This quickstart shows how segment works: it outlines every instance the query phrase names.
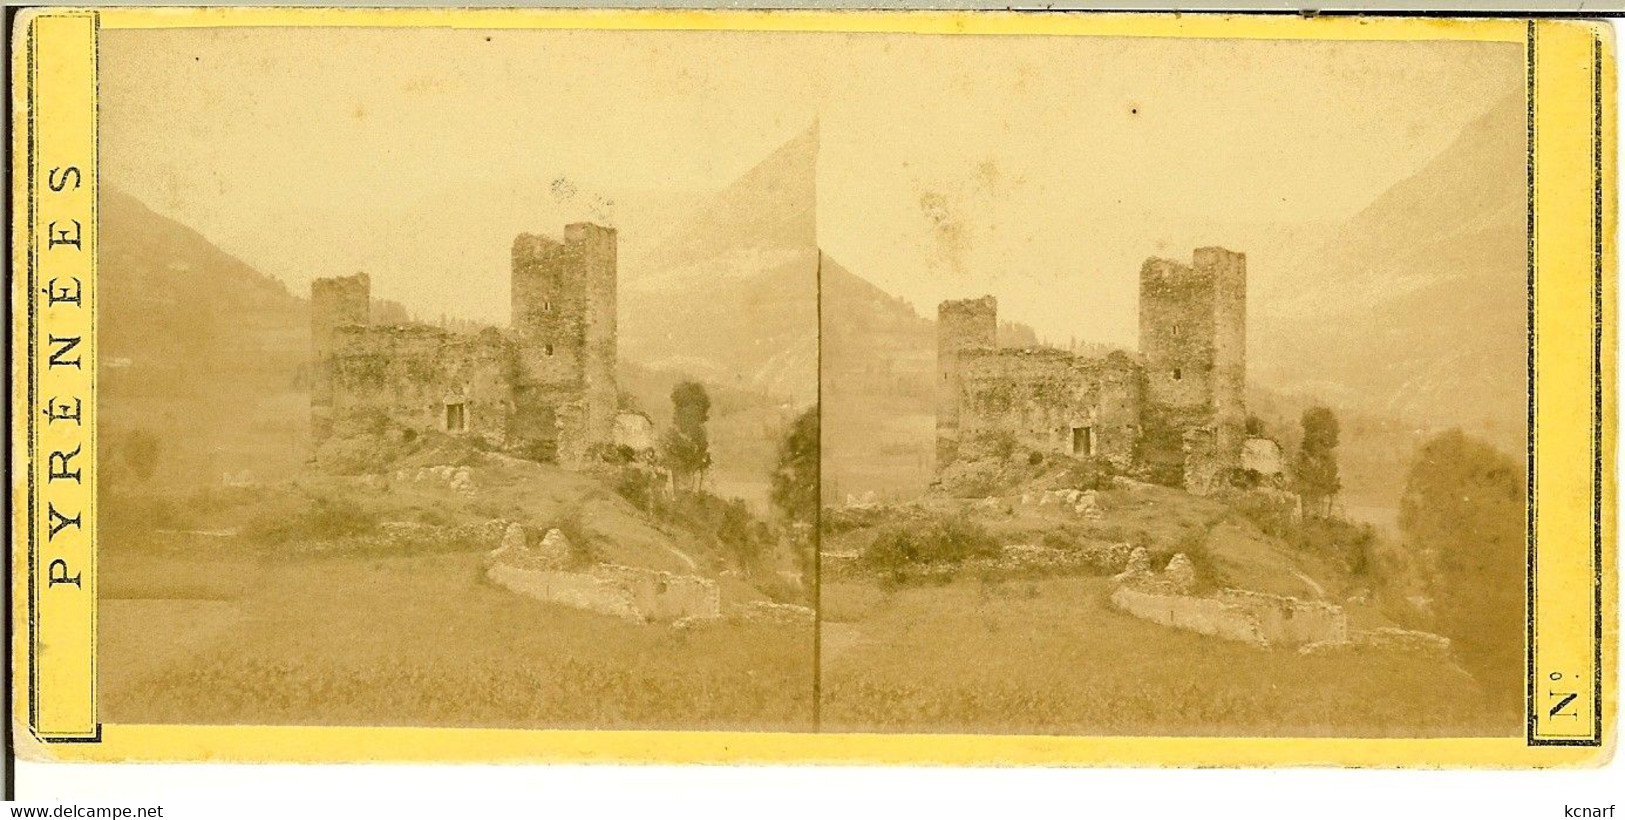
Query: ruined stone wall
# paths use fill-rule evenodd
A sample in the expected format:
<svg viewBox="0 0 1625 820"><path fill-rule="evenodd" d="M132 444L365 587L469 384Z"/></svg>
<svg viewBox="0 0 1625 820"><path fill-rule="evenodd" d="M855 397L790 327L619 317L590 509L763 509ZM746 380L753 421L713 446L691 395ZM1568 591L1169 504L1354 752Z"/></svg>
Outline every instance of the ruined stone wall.
<svg viewBox="0 0 1625 820"><path fill-rule="evenodd" d="M366 327L371 323L370 278L363 272L352 276L314 279L311 286L312 394L312 432L318 442L332 435L332 407L334 399L333 360L336 333L342 328Z"/></svg>
<svg viewBox="0 0 1625 820"><path fill-rule="evenodd" d="M498 330L489 329L473 336L460 336L439 328L422 325L395 325L380 327L345 327L335 331L332 364L334 395L332 414L334 433L345 436L382 433L395 426L421 432L435 431L478 436L498 447L506 443L515 364L511 345Z"/></svg>
<svg viewBox="0 0 1625 820"><path fill-rule="evenodd" d="M1259 631L1271 645L1296 646L1311 643L1343 643L1349 640L1348 620L1345 611L1338 605L1236 589L1227 589L1218 593L1215 598L1248 614L1257 623Z"/></svg>
<svg viewBox="0 0 1625 820"><path fill-rule="evenodd" d="M997 336L997 301L992 295L974 299L944 301L939 305L937 331L936 415L937 425L937 469L941 470L955 459L959 435L960 401L960 354L967 350L995 348Z"/></svg>
<svg viewBox="0 0 1625 820"><path fill-rule="evenodd" d="M1301 646L1311 644L1342 644L1350 640L1346 613L1336 605L1234 589L1223 590L1209 597L1135 588L1124 584L1113 591L1110 601L1120 610L1148 621L1201 634L1263 646Z"/></svg>
<svg viewBox="0 0 1625 820"><path fill-rule="evenodd" d="M1214 320L1212 394L1217 455L1226 468L1237 466L1245 436L1246 320L1246 260L1244 254L1214 247L1196 249L1193 260L1195 268L1209 276L1213 283Z"/></svg>
<svg viewBox="0 0 1625 820"><path fill-rule="evenodd" d="M635 622L669 622L684 618L713 618L721 615L720 589L714 581L696 576L677 575L655 570L600 563L582 571L531 569L496 560L487 570L489 578L503 587L538 600L616 617Z"/></svg>
<svg viewBox="0 0 1625 820"><path fill-rule="evenodd" d="M1136 617L1159 624L1211 636L1263 646L1268 644L1255 618L1241 609L1214 598L1144 591L1121 585L1112 594L1110 600L1115 607Z"/></svg>
<svg viewBox="0 0 1625 820"><path fill-rule="evenodd" d="M593 442L608 442L612 437L617 396L615 373L617 354L616 302L617 284L617 239L615 230L582 222L566 226L563 241L525 233L516 238L512 250L511 310L520 373L513 432L516 438L553 444L560 462L579 461Z"/></svg>
<svg viewBox="0 0 1625 820"><path fill-rule="evenodd" d="M566 244L581 246L583 286L586 293L586 304L583 373L585 388L587 439L592 443L611 442L618 405L618 391L616 379L617 353L617 290L618 242L616 229L585 223L576 223L565 227Z"/></svg>
<svg viewBox="0 0 1625 820"><path fill-rule="evenodd" d="M580 248L545 236L522 234L515 238L512 250L511 297L512 327L517 344L522 378L529 384L546 388L578 388L583 382L584 352L587 299L580 275L581 261Z"/></svg>
<svg viewBox="0 0 1625 820"><path fill-rule="evenodd" d="M1146 428L1141 459L1161 475L1178 475L1190 471L1183 463L1185 433L1194 428L1209 428L1214 440L1204 454L1213 463L1196 466L1196 473L1221 472L1238 465L1245 427L1245 255L1218 248L1201 248L1194 253L1192 266L1165 259L1149 259L1142 265L1140 296L1140 351L1146 362Z"/></svg>
<svg viewBox="0 0 1625 820"><path fill-rule="evenodd" d="M1211 408L1212 398L1211 386L1214 356L1214 318L1212 278L1210 274L1171 260L1149 259L1141 267L1138 345L1147 365L1147 398L1157 408L1206 414Z"/></svg>
<svg viewBox="0 0 1625 820"><path fill-rule="evenodd" d="M1183 451L1182 483L1186 490L1192 494L1205 496L1213 494L1223 486L1225 475L1222 461L1217 452L1217 438L1212 427L1189 427L1182 433Z"/></svg>
<svg viewBox="0 0 1625 820"><path fill-rule="evenodd" d="M1013 434L1021 445L1029 449L1085 457L1102 457L1126 466L1134 456L1142 409L1142 370L1134 358L1120 352L1097 358L1075 356L1062 351L1046 349L982 349L962 351L958 365L959 389L959 434L966 437L999 431Z"/></svg>

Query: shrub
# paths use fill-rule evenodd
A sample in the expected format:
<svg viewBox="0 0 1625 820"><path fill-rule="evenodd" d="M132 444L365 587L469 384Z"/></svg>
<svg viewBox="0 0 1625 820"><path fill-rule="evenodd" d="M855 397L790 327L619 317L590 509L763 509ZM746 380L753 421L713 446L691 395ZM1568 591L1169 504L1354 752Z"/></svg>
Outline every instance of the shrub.
<svg viewBox="0 0 1625 820"><path fill-rule="evenodd" d="M1241 516L1255 524L1261 531L1270 536L1289 540L1298 525L1298 516L1292 506L1279 499L1257 493L1245 493L1235 499L1232 506Z"/></svg>
<svg viewBox="0 0 1625 820"><path fill-rule="evenodd" d="M599 560L599 553L595 546L596 536L586 525L579 508L570 508L555 519L550 525L550 529L557 529L566 539L569 545L571 562L577 566L595 563Z"/></svg>
<svg viewBox="0 0 1625 820"><path fill-rule="evenodd" d="M1338 517L1299 517L1288 503L1262 494L1250 493L1235 499L1234 509L1243 517L1252 522L1265 534L1285 541L1300 551L1321 555L1340 562L1346 570L1355 575L1366 575L1375 571L1374 552L1377 546L1376 532L1370 525L1348 521Z"/></svg>
<svg viewBox="0 0 1625 820"><path fill-rule="evenodd" d="M611 443L596 443L588 448L587 457L591 461L616 466L627 465L637 460L638 455L637 451L626 445L619 445Z"/></svg>
<svg viewBox="0 0 1625 820"><path fill-rule="evenodd" d="M1064 525L1058 528L1046 530L1041 537L1041 545L1055 549L1071 549L1077 546L1078 534L1069 525Z"/></svg>
<svg viewBox="0 0 1625 820"><path fill-rule="evenodd" d="M322 541L367 534L377 530L379 517L376 511L354 499L341 496L334 498L304 496L293 503L292 509L273 508L260 511L248 520L243 529L243 534L250 539L274 545L297 541Z"/></svg>
<svg viewBox="0 0 1625 820"><path fill-rule="evenodd" d="M938 517L925 524L893 524L882 529L862 554L863 561L872 568L895 571L911 565L930 564L957 564L969 558L995 556L1001 551L997 540L979 523L962 515Z"/></svg>
<svg viewBox="0 0 1625 820"><path fill-rule="evenodd" d="M761 558L775 542L776 535L769 525L752 514L748 505L741 499L720 497L707 491L701 490L678 495L658 511L661 520L693 533L741 569L754 573Z"/></svg>
<svg viewBox="0 0 1625 820"><path fill-rule="evenodd" d="M1117 474L1117 470L1107 459L1097 458L1068 459L1065 475L1063 479L1065 486L1083 490L1104 490L1112 488L1112 478Z"/></svg>
<svg viewBox="0 0 1625 820"><path fill-rule="evenodd" d="M1374 569L1373 552L1377 541L1375 531L1370 525L1352 522L1337 518L1307 518L1299 526L1291 541L1298 549L1326 556L1340 562L1352 575L1366 575Z"/></svg>
<svg viewBox="0 0 1625 820"><path fill-rule="evenodd" d="M640 509L655 514L662 481L659 474L647 466L634 463L627 463L617 469L612 478L614 488L617 494Z"/></svg>
<svg viewBox="0 0 1625 820"><path fill-rule="evenodd" d="M338 475L358 475L377 470L388 462L389 443L380 436L370 434L330 439L318 446L315 455L316 464L321 471Z"/></svg>

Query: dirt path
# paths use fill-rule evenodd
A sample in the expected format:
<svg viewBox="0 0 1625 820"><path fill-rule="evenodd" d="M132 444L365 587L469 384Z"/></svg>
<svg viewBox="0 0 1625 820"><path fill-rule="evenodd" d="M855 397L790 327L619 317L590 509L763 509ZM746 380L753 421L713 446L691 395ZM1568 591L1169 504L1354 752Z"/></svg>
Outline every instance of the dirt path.
<svg viewBox="0 0 1625 820"><path fill-rule="evenodd" d="M1316 597L1323 600L1327 597L1324 587L1308 575L1295 568L1289 568L1289 571L1311 589Z"/></svg>

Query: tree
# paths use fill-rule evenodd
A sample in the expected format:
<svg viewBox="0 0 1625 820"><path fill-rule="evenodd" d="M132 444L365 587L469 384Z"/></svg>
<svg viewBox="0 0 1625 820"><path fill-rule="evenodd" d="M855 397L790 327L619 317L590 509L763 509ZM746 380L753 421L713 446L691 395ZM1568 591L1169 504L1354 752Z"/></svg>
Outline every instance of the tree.
<svg viewBox="0 0 1625 820"><path fill-rule="evenodd" d="M710 399L703 385L692 381L684 381L675 386L671 394L673 405L673 425L661 440L661 452L667 467L693 491L698 491L703 484L705 472L711 464L706 426L709 417Z"/></svg>
<svg viewBox="0 0 1625 820"><path fill-rule="evenodd" d="M1298 493L1304 499L1306 508L1317 511L1321 515L1330 516L1332 501L1341 488L1336 457L1340 428L1335 413L1323 406L1314 406L1305 411L1301 420L1303 439L1293 466L1293 471Z"/></svg>
<svg viewBox="0 0 1625 820"><path fill-rule="evenodd" d="M796 418L779 446L777 467L771 478L771 500L791 522L809 524L816 522L820 500L819 495L820 440L818 407L814 404Z"/></svg>
<svg viewBox="0 0 1625 820"><path fill-rule="evenodd" d="M813 405L795 419L780 444L777 466L771 478L771 500L790 523L791 540L804 581L815 577L816 551L814 533L817 525L820 502L820 417L818 405Z"/></svg>
<svg viewBox="0 0 1625 820"><path fill-rule="evenodd" d="M1244 430L1246 435L1250 437L1261 437L1265 435L1267 430L1267 426L1263 419L1256 415L1249 414L1246 418L1244 424Z"/></svg>
<svg viewBox="0 0 1625 820"><path fill-rule="evenodd" d="M1408 473L1398 519L1409 545L1432 567L1428 583L1437 628L1452 640L1453 649L1464 666L1478 680L1491 704L1509 709L1521 708L1523 694L1525 605L1525 475L1515 460L1481 441L1454 430L1433 437L1419 448Z"/></svg>

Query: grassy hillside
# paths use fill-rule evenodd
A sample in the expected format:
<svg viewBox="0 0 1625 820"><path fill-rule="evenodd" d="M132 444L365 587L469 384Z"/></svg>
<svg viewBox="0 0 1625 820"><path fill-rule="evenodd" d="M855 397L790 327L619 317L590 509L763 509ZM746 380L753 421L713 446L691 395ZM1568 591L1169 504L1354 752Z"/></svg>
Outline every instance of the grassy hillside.
<svg viewBox="0 0 1625 820"><path fill-rule="evenodd" d="M908 302L890 295L847 269L836 260L826 257L821 267L823 309L821 324L822 489L826 503L839 504L848 494L859 496L871 492L888 499L913 498L924 492L934 470L934 411L935 321L919 316Z"/></svg>
<svg viewBox="0 0 1625 820"><path fill-rule="evenodd" d="M288 292L281 283L221 251L193 230L153 213L136 200L113 189L103 189L100 200L101 240L99 251L100 308L98 313L100 444L104 461L136 430L157 438L157 476L167 483L217 484L224 474L246 470L262 479L293 475L308 456L308 386L309 324L307 303Z"/></svg>
<svg viewBox="0 0 1625 820"><path fill-rule="evenodd" d="M962 578L941 586L888 589L840 581L825 586L822 726L835 731L1127 735L1434 737L1504 734L1516 731L1516 716L1499 719L1476 705L1474 681L1458 669L1403 653L1368 651L1315 655L1259 649L1162 627L1116 612L1105 605L1109 580L1095 577L997 581Z"/></svg>
<svg viewBox="0 0 1625 820"><path fill-rule="evenodd" d="M374 452L392 460L384 476L309 475L272 485L194 490L132 486L103 494L101 692L109 719L130 722L670 728L794 728L810 721L811 627L726 620L685 631L662 625L640 625L526 598L485 581L484 556L500 542L504 522L517 522L535 534L556 526L570 535L579 558L707 577L717 582L725 608L791 590L771 562L753 570L688 515L652 517L620 496L607 479L471 449L463 442L445 440L402 453ZM473 491L458 491L427 467L468 467Z"/></svg>
<svg viewBox="0 0 1625 820"><path fill-rule="evenodd" d="M240 554L218 548L171 546L141 557L115 551L103 558L104 575L117 581L101 598L100 683L104 719L121 723L498 727L502 728L805 729L811 721L810 637L804 628L767 624L727 624L684 632L643 626L528 599L484 582L479 554L470 552L360 558L339 555L303 558L277 553ZM186 598L175 597L176 583L193 584ZM153 580L145 589L131 588L142 576Z"/></svg>
<svg viewBox="0 0 1625 820"><path fill-rule="evenodd" d="M1342 649L1307 655L1290 648L1264 649L1165 627L1123 614L1110 606L1111 575L1122 567L1096 560L1120 543L1144 548L1161 561L1182 552L1196 565L1204 584L1331 602L1344 608L1354 629L1411 626L1403 609L1387 605L1404 588L1390 586L1378 543L1361 559L1343 541L1290 543L1263 533L1251 519L1225 503L1161 487L1133 485L1096 491L1098 517L1083 516L1058 504L1023 504L1019 493L982 501L937 498L909 506L825 511L826 572L820 595L823 631L822 712L825 727L846 731L990 732L1088 734L1427 737L1502 734L1516 729L1518 715L1494 712L1483 704L1476 682L1456 665L1429 655L1389 649ZM930 532L942 520L961 521L952 531L965 539L983 538L1003 548L995 561L867 566L885 553L872 547L904 533ZM1051 549L1067 560L1046 565L1024 565L1012 557L1023 544Z"/></svg>

